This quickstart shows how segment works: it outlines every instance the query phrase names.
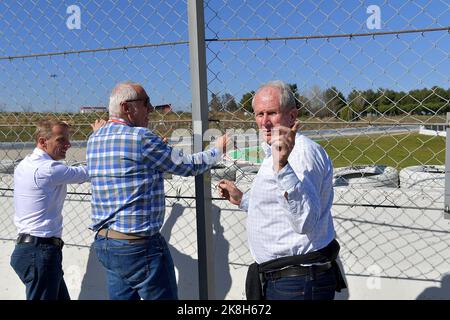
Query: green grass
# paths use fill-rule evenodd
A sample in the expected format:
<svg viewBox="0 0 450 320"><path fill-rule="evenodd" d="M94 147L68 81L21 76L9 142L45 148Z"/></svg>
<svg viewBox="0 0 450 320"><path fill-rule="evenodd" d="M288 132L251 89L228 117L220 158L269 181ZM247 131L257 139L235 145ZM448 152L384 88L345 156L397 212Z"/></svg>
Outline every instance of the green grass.
<svg viewBox="0 0 450 320"><path fill-rule="evenodd" d="M319 141L319 142L325 149L332 160L335 168L353 165L359 165L374 164L391 166L400 169L408 166L421 165L431 165L444 164L445 160L445 137L428 136L417 134L399 134L397 135L373 135L361 137L345 137Z"/></svg>
<svg viewBox="0 0 450 320"><path fill-rule="evenodd" d="M233 150L228 153L228 154L232 159L249 161L253 163L262 163L264 158L264 153L261 147L248 147L250 148L246 148L239 150Z"/></svg>
<svg viewBox="0 0 450 320"><path fill-rule="evenodd" d="M400 169L410 166L427 164L434 165L444 164L445 160L445 138L421 135L417 134L399 134L397 135L373 135L361 137L344 137L327 140L322 140L318 141L325 149L331 158L335 168L356 165L369 165L374 164L390 166ZM262 151L258 148L246 148L242 150L235 150L228 153L234 159L250 161L256 163L261 163L263 158Z"/></svg>

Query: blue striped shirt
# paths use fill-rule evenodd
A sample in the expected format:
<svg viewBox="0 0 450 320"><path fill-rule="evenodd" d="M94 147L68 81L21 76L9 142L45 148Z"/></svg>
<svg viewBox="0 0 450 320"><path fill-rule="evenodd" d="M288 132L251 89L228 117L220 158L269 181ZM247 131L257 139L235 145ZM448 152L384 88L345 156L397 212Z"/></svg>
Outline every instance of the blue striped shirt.
<svg viewBox="0 0 450 320"><path fill-rule="evenodd" d="M151 235L159 232L164 220L165 202L163 174L167 172L183 176L198 175L211 168L220 158L219 150L215 148L191 155L183 155L181 150L174 149L163 142L161 138L146 128L140 127L132 127L122 123L111 122L93 133L90 137L87 144L87 165L92 187L92 222L91 229L95 231L107 226L114 230L125 233L138 233L146 235Z"/></svg>

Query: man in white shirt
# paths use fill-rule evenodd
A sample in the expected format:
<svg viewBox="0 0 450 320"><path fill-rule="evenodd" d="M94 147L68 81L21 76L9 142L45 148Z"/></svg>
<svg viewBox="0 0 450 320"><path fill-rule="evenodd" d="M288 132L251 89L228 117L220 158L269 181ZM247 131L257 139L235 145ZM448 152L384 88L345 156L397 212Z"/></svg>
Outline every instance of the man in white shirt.
<svg viewBox="0 0 450 320"><path fill-rule="evenodd" d="M244 194L231 181L223 180L219 183L220 195L247 212L247 233L250 250L256 262L250 266L246 285L247 299L283 300L296 299L330 300L334 298L335 290L339 291L345 284L335 261L339 251L339 245L335 239L335 233L331 211L333 199L333 189L332 185L333 169L331 161L323 148L319 145L297 132L299 126L295 98L288 85L281 81L272 81L260 87L254 96L252 101L256 122L264 141L262 145L266 156L249 191Z"/></svg>
<svg viewBox="0 0 450 320"><path fill-rule="evenodd" d="M63 121L51 120L42 120L38 125L35 135L36 147L33 152L21 161L14 172L14 201L15 211L14 222L18 230L18 237L15 248L12 254L10 264L26 287L26 300L69 300L70 296L63 278L62 261L62 252L63 242L61 238L63 218L61 214L68 184L85 182L89 180L86 166L75 167L66 165L59 161L65 158L67 150L71 147L69 139L69 125ZM106 123L102 120L97 120L91 127L96 130Z"/></svg>

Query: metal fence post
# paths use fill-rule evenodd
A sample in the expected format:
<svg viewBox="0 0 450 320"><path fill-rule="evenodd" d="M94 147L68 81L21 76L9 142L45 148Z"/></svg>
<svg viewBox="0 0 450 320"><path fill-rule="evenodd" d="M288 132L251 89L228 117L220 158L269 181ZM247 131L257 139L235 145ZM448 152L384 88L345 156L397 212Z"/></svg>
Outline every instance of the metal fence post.
<svg viewBox="0 0 450 320"><path fill-rule="evenodd" d="M199 0L188 0L188 9L189 41L192 102L193 144L193 152L199 152L203 150L203 135L208 127L208 100L207 91L206 58L203 1ZM212 207L211 200L211 185L210 172L195 177L196 210L197 232L198 260L199 288L199 297L201 300L210 299L214 299L214 265L212 245L213 245L211 214Z"/></svg>
<svg viewBox="0 0 450 320"><path fill-rule="evenodd" d="M450 219L450 139L449 141L450 133L450 128L449 124L450 118L450 112L447 112L446 125L446 139L445 162L445 185L444 214L444 218L446 219Z"/></svg>

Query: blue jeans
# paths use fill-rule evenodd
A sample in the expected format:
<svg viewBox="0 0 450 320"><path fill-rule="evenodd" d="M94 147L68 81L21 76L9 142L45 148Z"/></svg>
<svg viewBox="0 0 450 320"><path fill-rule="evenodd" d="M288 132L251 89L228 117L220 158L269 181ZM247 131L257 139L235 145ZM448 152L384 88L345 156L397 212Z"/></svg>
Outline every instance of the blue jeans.
<svg viewBox="0 0 450 320"><path fill-rule="evenodd" d="M71 300L63 277L62 262L62 250L57 246L49 244L23 243L16 245L11 257L10 264L14 270L26 287L26 300Z"/></svg>
<svg viewBox="0 0 450 320"><path fill-rule="evenodd" d="M336 280L333 268L332 268L324 272L299 276L285 277L273 280L274 279L266 279L265 290L266 300L332 300L334 299L336 284Z"/></svg>
<svg viewBox="0 0 450 320"><path fill-rule="evenodd" d="M177 300L177 287L174 266L167 244L164 238L158 233L147 239L132 242L128 240L121 240L106 238L96 235L93 246L99 260L106 270L109 294L109 298L113 300L159 300L157 299L173 300Z"/></svg>

